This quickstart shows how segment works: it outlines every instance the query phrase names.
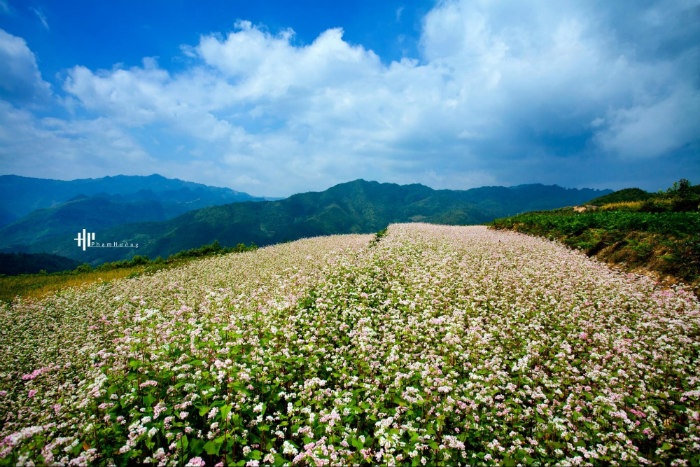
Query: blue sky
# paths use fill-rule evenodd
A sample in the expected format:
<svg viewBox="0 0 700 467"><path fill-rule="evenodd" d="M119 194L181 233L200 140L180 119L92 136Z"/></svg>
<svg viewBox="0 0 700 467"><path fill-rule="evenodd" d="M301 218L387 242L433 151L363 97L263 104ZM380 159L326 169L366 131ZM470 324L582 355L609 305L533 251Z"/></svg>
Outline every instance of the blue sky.
<svg viewBox="0 0 700 467"><path fill-rule="evenodd" d="M574 187L664 189L682 177L700 184L700 2L687 0L601 1L490 0L410 1L317 1L71 0L0 0L0 109L0 173L63 179L154 173L273 197L323 188L357 178L399 183L422 183L435 188L463 189L480 186L543 183Z"/></svg>

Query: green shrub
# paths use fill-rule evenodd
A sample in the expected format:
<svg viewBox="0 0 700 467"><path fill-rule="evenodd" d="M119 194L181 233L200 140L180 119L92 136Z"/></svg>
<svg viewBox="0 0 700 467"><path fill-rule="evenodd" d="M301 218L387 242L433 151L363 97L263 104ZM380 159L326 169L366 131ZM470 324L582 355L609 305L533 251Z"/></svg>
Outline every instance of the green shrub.
<svg viewBox="0 0 700 467"><path fill-rule="evenodd" d="M92 271L93 269L91 265L87 263L84 263L77 267L75 271L79 273L83 273Z"/></svg>

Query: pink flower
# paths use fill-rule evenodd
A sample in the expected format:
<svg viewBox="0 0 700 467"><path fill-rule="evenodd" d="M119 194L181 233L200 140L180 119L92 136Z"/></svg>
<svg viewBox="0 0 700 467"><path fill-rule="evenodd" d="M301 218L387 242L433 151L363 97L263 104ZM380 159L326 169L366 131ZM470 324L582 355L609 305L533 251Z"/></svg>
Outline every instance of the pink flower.
<svg viewBox="0 0 700 467"><path fill-rule="evenodd" d="M44 373L50 371L50 367L41 367L43 368L36 369L31 373L23 375L21 380L32 380Z"/></svg>
<svg viewBox="0 0 700 467"><path fill-rule="evenodd" d="M33 398L36 394L38 391L35 389L31 389L28 394L28 398Z"/></svg>
<svg viewBox="0 0 700 467"><path fill-rule="evenodd" d="M198 457L194 457L187 462L187 467L203 467L205 466L205 462L202 458Z"/></svg>

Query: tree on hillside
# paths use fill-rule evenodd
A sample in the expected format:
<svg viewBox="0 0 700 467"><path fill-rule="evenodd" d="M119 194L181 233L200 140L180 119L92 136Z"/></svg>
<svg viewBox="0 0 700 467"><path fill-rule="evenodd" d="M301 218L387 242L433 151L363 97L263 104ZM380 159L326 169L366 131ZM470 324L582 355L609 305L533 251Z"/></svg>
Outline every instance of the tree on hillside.
<svg viewBox="0 0 700 467"><path fill-rule="evenodd" d="M667 190L666 196L671 198L672 206L674 211L695 211L700 209L700 194L698 191L699 186L693 186L688 179L683 178L673 184L673 186Z"/></svg>
<svg viewBox="0 0 700 467"><path fill-rule="evenodd" d="M678 181L673 183L673 186L667 190L668 193L674 195L683 199L687 199L692 197L693 193L692 189L692 185L688 179L683 178Z"/></svg>

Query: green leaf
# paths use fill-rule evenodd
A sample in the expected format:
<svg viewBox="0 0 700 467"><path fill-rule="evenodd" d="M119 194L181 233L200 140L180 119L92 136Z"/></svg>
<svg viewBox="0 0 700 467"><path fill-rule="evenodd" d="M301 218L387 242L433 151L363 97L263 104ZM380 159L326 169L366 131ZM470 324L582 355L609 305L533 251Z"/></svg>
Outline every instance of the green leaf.
<svg viewBox="0 0 700 467"><path fill-rule="evenodd" d="M155 402L156 398L150 394L148 394L143 397L143 403L145 407L152 407L154 402Z"/></svg>
<svg viewBox="0 0 700 467"><path fill-rule="evenodd" d="M220 448L222 443L220 442L215 442L219 440L217 439L218 440L213 440L207 441L204 445L204 449L208 455L216 455L218 456Z"/></svg>
<svg viewBox="0 0 700 467"><path fill-rule="evenodd" d="M227 404L227 405L220 406L222 407L220 409L221 417L224 421L228 415L231 411L232 410L232 406Z"/></svg>
<svg viewBox="0 0 700 467"><path fill-rule="evenodd" d="M154 440L150 438L146 438L145 440L145 444L148 449L151 450L153 449L155 445L155 441Z"/></svg>
<svg viewBox="0 0 700 467"><path fill-rule="evenodd" d="M190 447L189 451L192 455L197 456L201 454L203 452L205 443L204 440L198 439L193 439L190 443Z"/></svg>
<svg viewBox="0 0 700 467"><path fill-rule="evenodd" d="M359 439L355 438L351 438L351 445L357 449L360 450L364 448L364 445Z"/></svg>

